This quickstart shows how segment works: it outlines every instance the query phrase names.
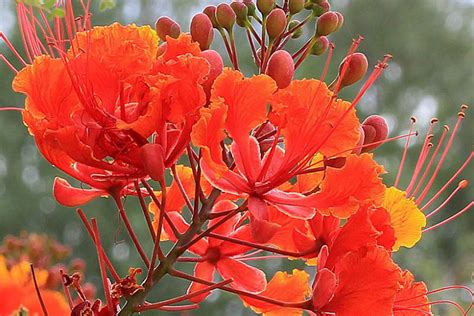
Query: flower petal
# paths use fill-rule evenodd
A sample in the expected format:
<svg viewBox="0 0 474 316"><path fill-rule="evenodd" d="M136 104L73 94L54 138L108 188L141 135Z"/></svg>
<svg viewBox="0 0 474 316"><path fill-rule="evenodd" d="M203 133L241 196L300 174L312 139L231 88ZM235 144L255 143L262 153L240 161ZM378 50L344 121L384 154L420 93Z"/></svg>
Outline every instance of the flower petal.
<svg viewBox="0 0 474 316"><path fill-rule="evenodd" d="M264 272L254 267L248 265L237 260L229 258L223 258L217 262L217 269L224 280L225 279L233 279L231 286L237 289L246 291L254 293L262 292L265 288L267 284Z"/></svg>
<svg viewBox="0 0 474 316"><path fill-rule="evenodd" d="M53 188L53 193L56 200L61 204L65 206L72 207L79 206L85 204L98 197L103 196L107 196L109 195L107 191L95 189L90 189L76 188L71 186L68 181L60 177L56 177L54 181Z"/></svg>
<svg viewBox="0 0 474 316"><path fill-rule="evenodd" d="M215 271L215 265L211 264L206 261L202 262L198 262L194 269L194 276L208 281L212 282L214 277ZM189 287L187 291L188 294L198 291L207 287L208 286L201 283L196 282L192 282ZM198 303L202 302L211 292L208 292L192 297L189 299L191 302Z"/></svg>

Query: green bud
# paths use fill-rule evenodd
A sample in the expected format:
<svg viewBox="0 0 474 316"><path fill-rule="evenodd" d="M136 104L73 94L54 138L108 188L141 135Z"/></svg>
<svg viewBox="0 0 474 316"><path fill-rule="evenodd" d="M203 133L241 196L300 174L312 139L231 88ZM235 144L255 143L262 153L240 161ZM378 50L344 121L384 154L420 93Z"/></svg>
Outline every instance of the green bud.
<svg viewBox="0 0 474 316"><path fill-rule="evenodd" d="M247 26L249 22L248 17L248 8L244 3L240 2L235 2L235 1L230 4L230 5L236 15L236 22L239 26L243 27Z"/></svg>
<svg viewBox="0 0 474 316"><path fill-rule="evenodd" d="M275 0L257 0L257 7L260 12L265 16L269 14L275 7Z"/></svg>
<svg viewBox="0 0 474 316"><path fill-rule="evenodd" d="M293 32L291 37L292 39L296 39L300 37L303 33L303 28L299 27L301 28L299 28ZM288 30L290 30L297 26L299 23L300 25L300 21L296 20L291 20L288 26Z"/></svg>
<svg viewBox="0 0 474 316"><path fill-rule="evenodd" d="M305 1L306 0L289 0L289 13L293 15L298 13L304 9Z"/></svg>

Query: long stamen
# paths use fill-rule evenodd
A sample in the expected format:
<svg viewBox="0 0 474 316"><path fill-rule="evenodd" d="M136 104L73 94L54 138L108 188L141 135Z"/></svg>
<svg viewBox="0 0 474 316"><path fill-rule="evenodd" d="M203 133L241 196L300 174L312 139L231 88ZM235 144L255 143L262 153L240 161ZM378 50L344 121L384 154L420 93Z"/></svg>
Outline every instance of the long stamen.
<svg viewBox="0 0 474 316"><path fill-rule="evenodd" d="M468 185L468 184L467 180L462 180L458 185L456 188L448 197L443 203L434 210L428 214L427 213L426 218L430 218L431 217L441 210L445 205L447 205L450 200L461 190L467 187Z"/></svg>
<svg viewBox="0 0 474 316"><path fill-rule="evenodd" d="M26 62L21 56L3 32L0 32L0 38L2 39L13 54L23 65L23 66L27 66L27 64Z"/></svg>
<svg viewBox="0 0 474 316"><path fill-rule="evenodd" d="M415 196L421 187L424 182L435 159L447 134L449 130L449 126L445 125L443 127L443 132L433 153L428 164L427 165L419 182L415 189L411 195L411 196Z"/></svg>
<svg viewBox="0 0 474 316"><path fill-rule="evenodd" d="M444 150L436 168L433 174L425 188L420 195L416 200L416 203L419 204L423 201L430 189L436 178L436 177L440 170L446 157L449 150L450 149L453 142L456 134L460 126L461 122L465 116L465 115L464 111L468 108L466 107L468 106L465 105L461 106L461 110L458 114L458 119L455 125L452 133Z"/></svg>
<svg viewBox="0 0 474 316"><path fill-rule="evenodd" d="M394 184L395 187L398 187L398 184L403 170L404 164L408 150L408 149L410 142L410 137L408 137L405 143L401 161L400 164ZM415 117L411 117L411 122L412 122L410 126L409 135L412 134L413 128L416 122L416 118Z"/></svg>
<svg viewBox="0 0 474 316"><path fill-rule="evenodd" d="M450 222L460 216L464 213L470 210L474 204L474 202L471 201L469 204L460 211L448 218L439 223L436 224L421 231L424 233L432 230L436 228L446 224Z"/></svg>
<svg viewBox="0 0 474 316"><path fill-rule="evenodd" d="M474 156L474 152L471 152L470 156L469 156L463 164L447 182L425 205L421 207L421 210L423 210L430 206L446 189L469 164L472 159Z"/></svg>
<svg viewBox="0 0 474 316"><path fill-rule="evenodd" d="M417 178L422 169L427 157L430 150L433 145L430 142L433 137L432 130L434 126L438 121L437 119L433 119L430 121L430 125L425 137L423 144L421 147L420 152L413 174L409 183L406 189L407 195L410 196L410 193L416 183Z"/></svg>

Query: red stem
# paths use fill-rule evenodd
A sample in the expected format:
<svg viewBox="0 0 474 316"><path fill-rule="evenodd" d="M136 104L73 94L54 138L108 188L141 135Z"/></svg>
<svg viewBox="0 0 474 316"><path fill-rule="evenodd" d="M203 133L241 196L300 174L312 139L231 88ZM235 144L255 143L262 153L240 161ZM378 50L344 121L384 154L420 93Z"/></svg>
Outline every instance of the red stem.
<svg viewBox="0 0 474 316"><path fill-rule="evenodd" d="M92 228L89 223L84 213L81 208L80 210L78 207L77 212L86 228L87 231L95 246L97 247L97 246ZM104 250L101 245L101 252L103 253L103 257L107 266L108 269L114 279L115 282L119 282L121 278L120 277L116 271Z"/></svg>
<svg viewBox="0 0 474 316"><path fill-rule="evenodd" d="M152 239L155 240L156 236L147 206L143 196L140 189L138 181L134 181L134 186L138 196L140 204L141 207L147 223L148 228L150 232Z"/></svg>
<svg viewBox="0 0 474 316"><path fill-rule="evenodd" d="M121 199L117 194L114 198L119 211L119 213L134 244L140 256L147 267L151 264L150 263L137 237L125 212Z"/></svg>
<svg viewBox="0 0 474 316"><path fill-rule="evenodd" d="M34 269L33 264L30 264L30 267L32 276L34 283L35 288L44 316L48 316L48 313L42 297L40 292L36 277Z"/></svg>
<svg viewBox="0 0 474 316"><path fill-rule="evenodd" d="M97 254L99 262L100 273L104 290L106 300L107 304L107 308L109 309L113 308L113 304L107 279L107 277L103 255L101 242L99 233L97 223L95 218L92 218L91 220L97 252Z"/></svg>

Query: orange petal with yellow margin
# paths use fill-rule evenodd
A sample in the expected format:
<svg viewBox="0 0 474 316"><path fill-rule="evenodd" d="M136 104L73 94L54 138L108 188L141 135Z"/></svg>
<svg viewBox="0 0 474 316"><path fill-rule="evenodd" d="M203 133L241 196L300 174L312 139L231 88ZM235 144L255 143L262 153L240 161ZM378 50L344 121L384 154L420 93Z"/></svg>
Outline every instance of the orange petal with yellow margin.
<svg viewBox="0 0 474 316"><path fill-rule="evenodd" d="M395 233L396 240L392 250L397 251L402 246L409 248L413 247L421 238L422 232L422 228L426 226L426 218L415 203L413 198L407 198L406 193L394 187L391 187L386 189L382 207L385 208L390 215L390 221Z"/></svg>

